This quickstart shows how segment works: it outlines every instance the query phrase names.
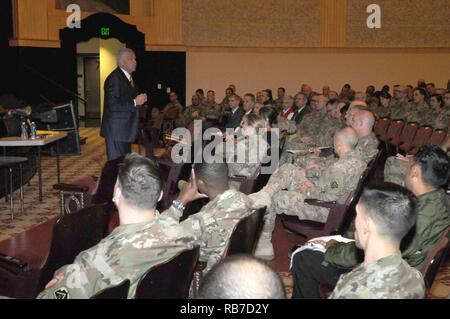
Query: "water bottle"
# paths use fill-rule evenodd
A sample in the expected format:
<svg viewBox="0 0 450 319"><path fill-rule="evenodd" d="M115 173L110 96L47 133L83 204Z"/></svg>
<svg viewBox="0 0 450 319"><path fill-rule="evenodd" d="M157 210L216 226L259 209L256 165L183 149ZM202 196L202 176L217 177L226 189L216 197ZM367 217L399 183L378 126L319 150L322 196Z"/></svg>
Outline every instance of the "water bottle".
<svg viewBox="0 0 450 319"><path fill-rule="evenodd" d="M30 131L30 135L31 139L34 139L32 140L36 139L37 136L36 131L36 126L35 122L33 122L31 124Z"/></svg>
<svg viewBox="0 0 450 319"><path fill-rule="evenodd" d="M22 122L21 129L21 138L24 139L28 139L28 135L27 124L24 122Z"/></svg>

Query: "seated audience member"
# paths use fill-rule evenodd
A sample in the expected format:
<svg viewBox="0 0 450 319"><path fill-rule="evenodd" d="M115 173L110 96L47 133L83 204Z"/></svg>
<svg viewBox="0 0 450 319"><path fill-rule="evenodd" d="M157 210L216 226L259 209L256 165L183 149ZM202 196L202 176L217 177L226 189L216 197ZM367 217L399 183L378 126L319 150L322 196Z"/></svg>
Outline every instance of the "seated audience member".
<svg viewBox="0 0 450 319"><path fill-rule="evenodd" d="M178 114L182 114L181 113L184 109L184 108L179 101L176 92L172 92L169 94L169 98L170 102L164 107L162 111L163 113L167 111L172 108L176 108L178 110Z"/></svg>
<svg viewBox="0 0 450 319"><path fill-rule="evenodd" d="M248 93L244 95L243 104L243 108L245 112L245 115L251 114L253 112L255 105L256 102L254 94Z"/></svg>
<svg viewBox="0 0 450 319"><path fill-rule="evenodd" d="M199 98L197 94L196 94L192 96L191 100L192 104L186 107L178 116L175 123L176 127L188 127L191 122L198 119L201 119L201 115L200 102Z"/></svg>
<svg viewBox="0 0 450 319"><path fill-rule="evenodd" d="M240 126L240 124L245 113L245 111L239 106L240 100L238 96L234 94L232 94L229 98L229 106L231 109L231 113L228 114L228 117L225 126L225 128L230 128L235 129Z"/></svg>
<svg viewBox="0 0 450 319"><path fill-rule="evenodd" d="M252 213L252 201L244 194L236 190L230 188L228 176L228 166L224 163L201 163L194 166L190 181L182 185L180 194L171 207L163 213L176 219L181 218L184 209L188 203L200 198L209 198L209 203L204 206L198 213L190 216L180 224L185 229L192 229L201 233L200 238L200 261L207 262L206 272L223 257L225 248L236 225L241 219L246 217Z"/></svg>
<svg viewBox="0 0 450 319"><path fill-rule="evenodd" d="M436 109L438 110L445 106L444 101L442 96L438 94L432 94L430 100L430 106L432 109Z"/></svg>
<svg viewBox="0 0 450 319"><path fill-rule="evenodd" d="M450 175L450 158L441 148L434 146L423 146L409 165L405 179L407 188L418 197L418 213L415 228L404 239L401 246L403 258L413 267L417 267L423 262L430 251L439 240L446 228L450 227L450 202L443 188L446 184ZM340 274L347 272L363 261L363 252L356 247L354 242L345 244L343 243L329 242L325 255L324 253L306 250L296 254L293 260L294 298L320 298L319 291L320 284L325 284L334 287Z"/></svg>
<svg viewBox="0 0 450 319"><path fill-rule="evenodd" d="M221 109L219 105L216 103L215 98L215 92L211 90L210 89L207 93L206 101L203 103L204 107L204 116L208 119L218 119L221 113Z"/></svg>
<svg viewBox="0 0 450 319"><path fill-rule="evenodd" d="M160 215L156 210L157 201L162 197L161 187L162 181L156 164L151 160L136 154L131 154L126 157L123 164L119 169L118 178L115 186L113 200L118 209L120 224L114 231L95 246L79 254L72 264L64 266L55 272L55 277L47 285L45 290L39 294L38 298L62 299L69 298L88 298L103 289L120 283L126 279L130 280L129 298L133 298L135 293L138 282L143 273L152 267L168 260L184 250L191 249L199 242L192 231L187 231L180 226L177 220L172 218L168 215Z"/></svg>
<svg viewBox="0 0 450 319"><path fill-rule="evenodd" d="M237 138L236 143L231 143L229 142L222 144L224 148L224 157L228 166L230 176L242 176L249 177L253 175L262 162L265 162L269 146L265 138L266 131L265 127L265 123L259 116L252 114L243 116L240 132L241 136ZM239 189L239 183L233 182L232 181L231 186L236 189ZM227 138L235 138L231 136Z"/></svg>
<svg viewBox="0 0 450 319"><path fill-rule="evenodd" d="M296 110L295 111L291 119L296 122L297 125L299 125L307 114L311 113L311 109L310 108L307 104L308 100L305 94L301 93L299 93L295 96L295 100L294 102Z"/></svg>
<svg viewBox="0 0 450 319"><path fill-rule="evenodd" d="M375 119L374 115L369 111L361 110L355 112L353 116L352 124L352 128L357 132L359 141L355 151L359 153L361 158L367 163L371 160L377 155L378 151L379 142L376 136L373 131L373 127L375 123Z"/></svg>
<svg viewBox="0 0 450 319"><path fill-rule="evenodd" d="M340 159L324 170L318 180L313 182L306 177L305 172L291 164L286 164L280 167L270 178L268 183L260 192L250 195L255 208L264 206L268 207L261 236L256 249L255 256L265 259L273 259L274 255L271 240L277 214L285 214L297 216L302 219L324 222L327 218L329 211L328 209L309 205L304 203L305 198L313 198L326 201L336 201L343 203L350 192L356 188L360 176L366 167L366 163L362 161L354 150L358 142L357 133L351 128L347 127L336 132L334 139L334 149Z"/></svg>
<svg viewBox="0 0 450 319"><path fill-rule="evenodd" d="M283 101L283 97L284 98L286 93L285 88L281 87L277 89L277 97L278 97L274 102L277 110L281 110Z"/></svg>
<svg viewBox="0 0 450 319"><path fill-rule="evenodd" d="M283 98L282 105L282 109L279 116L284 118L288 120L291 120L293 117L295 111L294 108L294 99L290 96L286 96Z"/></svg>
<svg viewBox="0 0 450 319"><path fill-rule="evenodd" d="M421 273L409 265L402 257L400 250L400 244L402 239L414 225L417 217L416 202L416 197L405 189L394 184L365 189L356 207L355 232L355 245L364 250L365 257L363 263L347 274L342 275L329 299L420 299L425 297L425 285Z"/></svg>
<svg viewBox="0 0 450 319"><path fill-rule="evenodd" d="M285 293L284 286L277 272L270 267L265 263L255 258L245 255L236 255L228 258L218 264L208 273L200 284L199 295L199 299L285 299Z"/></svg>
<svg viewBox="0 0 450 319"><path fill-rule="evenodd" d="M226 112L230 110L229 103L229 99L234 93L232 88L227 88L225 91L225 95L221 103L219 104L221 108L221 112Z"/></svg>

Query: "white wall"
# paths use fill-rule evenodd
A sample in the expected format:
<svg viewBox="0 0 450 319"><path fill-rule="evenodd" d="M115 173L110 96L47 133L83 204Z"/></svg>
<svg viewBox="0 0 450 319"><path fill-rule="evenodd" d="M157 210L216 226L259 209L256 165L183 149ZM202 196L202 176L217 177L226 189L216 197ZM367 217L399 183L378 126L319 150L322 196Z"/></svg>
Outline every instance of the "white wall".
<svg viewBox="0 0 450 319"><path fill-rule="evenodd" d="M310 84L314 90L321 92L322 86L326 84L330 85L332 89L339 91L343 85L348 82L357 90L365 90L368 85L375 85L378 90L383 85L408 84L415 85L420 77L433 82L439 87L446 87L450 76L450 53L405 53L371 52L366 53L275 53L221 52L187 52L187 90L186 94L188 102L197 88L203 88L205 91L211 89L216 91L217 101L221 101L224 95L225 88L230 84L235 84L240 95L250 92L254 93L265 88L271 88L276 96L276 89L281 86L285 87L288 93L292 95L299 91L302 83Z"/></svg>

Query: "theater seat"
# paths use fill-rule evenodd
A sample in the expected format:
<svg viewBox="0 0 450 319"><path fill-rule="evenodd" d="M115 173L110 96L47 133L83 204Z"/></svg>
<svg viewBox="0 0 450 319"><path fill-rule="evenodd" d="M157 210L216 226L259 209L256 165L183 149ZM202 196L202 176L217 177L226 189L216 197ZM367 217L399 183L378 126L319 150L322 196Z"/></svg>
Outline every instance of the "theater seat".
<svg viewBox="0 0 450 319"><path fill-rule="evenodd" d="M90 298L91 299L127 299L130 285L130 281L127 279L117 285L109 287L100 291Z"/></svg>

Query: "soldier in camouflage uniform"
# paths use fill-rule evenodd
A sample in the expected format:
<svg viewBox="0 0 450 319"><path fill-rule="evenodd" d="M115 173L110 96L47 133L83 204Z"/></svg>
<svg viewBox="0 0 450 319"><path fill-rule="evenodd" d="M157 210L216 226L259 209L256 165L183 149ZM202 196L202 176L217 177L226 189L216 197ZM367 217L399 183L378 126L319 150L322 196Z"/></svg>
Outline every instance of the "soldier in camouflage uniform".
<svg viewBox="0 0 450 319"><path fill-rule="evenodd" d="M279 111L282 109L283 99L285 95L285 88L281 87L277 89L277 97L278 97L274 102L276 110Z"/></svg>
<svg viewBox="0 0 450 319"><path fill-rule="evenodd" d="M170 102L163 108L162 112L164 112L170 109L175 107L178 111L178 114L181 114L184 109L184 108L178 100L177 94L175 92L171 92L169 96Z"/></svg>
<svg viewBox="0 0 450 319"><path fill-rule="evenodd" d="M178 116L175 123L176 127L188 127L191 122L197 119L201 119L201 115L202 115L200 108L200 104L199 99L197 95L193 95L191 99L192 103L191 105L187 106L185 110L180 114Z"/></svg>
<svg viewBox="0 0 450 319"><path fill-rule="evenodd" d="M221 110L220 106L216 103L215 98L215 92L211 90L210 89L207 93L206 101L203 103L203 107L204 107L202 111L203 116L207 119L218 119L221 114Z"/></svg>
<svg viewBox="0 0 450 319"><path fill-rule="evenodd" d="M450 203L443 187L447 182L450 172L450 158L437 147L428 145L421 148L408 167L405 183L410 191L417 196L417 219L414 230L407 235L402 241L402 255L411 267L419 267L450 225L450 218L449 213ZM357 266L364 260L364 252L352 242L347 243L329 241L325 253L305 250L296 254L292 262L292 269L294 280L294 298L319 298L319 285L335 286L341 273L345 273Z"/></svg>
<svg viewBox="0 0 450 319"><path fill-rule="evenodd" d="M250 195L255 207L268 206L262 234L255 254L262 258L269 259L273 258L273 247L271 243L272 234L275 224L276 214L282 214L295 215L302 219L312 220L322 222L326 221L329 210L324 208L309 205L304 203L305 198L315 198L319 200L345 202L349 193L356 188L359 178L366 167L365 163L353 152L358 140L356 133L352 128L344 128L337 132L334 138L334 148L340 159L323 171L318 181L313 183L307 179L305 172L290 164L285 164L272 175L268 183L260 192Z"/></svg>
<svg viewBox="0 0 450 319"><path fill-rule="evenodd" d="M416 197L403 188L385 185L370 189L365 189L356 208L357 213L355 222L356 232L356 245L366 252L370 251L370 254L365 254L364 262L348 274L342 275L329 299L423 299L425 294L425 286L422 276L419 271L411 267L402 257L400 250L400 244L402 239L414 225L417 217L416 204Z"/></svg>
<svg viewBox="0 0 450 319"><path fill-rule="evenodd" d="M374 115L369 111L363 111L365 110L354 113L352 128L357 132L359 141L355 151L359 153L360 157L364 162L368 163L377 155L378 151L379 141L373 132L373 128L375 121Z"/></svg>
<svg viewBox="0 0 450 319"><path fill-rule="evenodd" d="M234 94L233 89L229 88L227 88L225 92L225 96L220 104L221 112L221 113L226 112L230 110L229 102L229 98Z"/></svg>
<svg viewBox="0 0 450 319"><path fill-rule="evenodd" d="M236 190L229 188L228 179L228 171L226 163L219 163L209 164L203 163L201 164L195 164L190 181L183 186L180 194L170 209L166 210L163 214L178 219L182 216L183 210L187 203L200 198L209 198L209 203L204 206L199 212L191 216L180 224L185 229L197 229L199 226L201 230L200 239L200 261L207 262L206 272L218 262L223 256L233 230L238 222L252 213L252 201L244 194Z"/></svg>
<svg viewBox="0 0 450 319"><path fill-rule="evenodd" d="M47 285L45 290L39 294L38 298L63 299L72 299L89 298L101 290L120 283L126 279L130 279L129 299L134 297L138 281L147 270L170 259L186 249L190 249L199 244L200 229L198 225L194 228L186 228L168 215L160 215L155 209L158 200L161 196L161 189L162 181L157 167L153 161L135 154L131 154L124 160L124 165L120 167L113 200L118 208L121 225L94 247L80 253L72 264L64 266L55 272L55 277Z"/></svg>
<svg viewBox="0 0 450 319"><path fill-rule="evenodd" d="M263 135L264 133L265 123L259 116L252 114L244 115L240 131L242 136L238 138L236 144L230 142L223 144L225 161L228 164L229 176L242 176L249 177L254 175L256 171L266 159L269 146ZM240 185L238 182L231 181L230 186L235 189L239 189Z"/></svg>

